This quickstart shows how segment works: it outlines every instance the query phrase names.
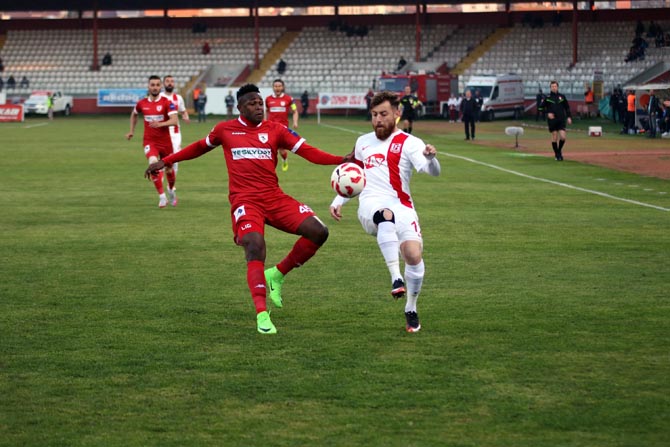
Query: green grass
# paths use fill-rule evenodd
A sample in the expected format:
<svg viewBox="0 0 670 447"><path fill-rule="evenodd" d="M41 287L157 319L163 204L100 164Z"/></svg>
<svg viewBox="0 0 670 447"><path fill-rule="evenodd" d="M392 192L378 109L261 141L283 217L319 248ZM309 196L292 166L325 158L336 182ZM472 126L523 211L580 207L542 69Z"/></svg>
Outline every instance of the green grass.
<svg viewBox="0 0 670 447"><path fill-rule="evenodd" d="M670 303L670 213L526 178L450 156L456 154L513 171L670 209L670 182L542 157L518 157L510 150L463 144L461 130L423 133L419 122L414 133L439 147L442 177L414 176L412 190L421 219L425 243L426 281L418 304L424 330L417 334L404 333L403 303L390 300L388 275L374 239L364 234L356 218L356 202L346 206L340 224L328 217L330 167L312 165L293 155L288 173L278 172L284 190L310 205L330 227L330 238L314 259L288 276L284 288L285 307L272 313L279 334L269 337L257 334L241 248L233 245L228 205L225 164L219 149L179 167L180 207L158 210L154 187L142 176L146 163L141 148L141 132L132 143L124 140L129 121L124 117L38 119L0 127L0 210L0 445L59 446L625 446L665 446L670 438ZM301 123L300 132L311 143L333 153L347 153L357 134L315 124L314 119ZM297 238L268 228L268 266L280 261ZM325 118L326 124L366 133L370 126L359 119ZM213 123L184 125L185 143L205 136ZM478 135L492 140L503 138L495 124L481 124ZM526 135L546 135L544 129L528 130ZM625 138L611 137L616 144L625 144Z"/></svg>

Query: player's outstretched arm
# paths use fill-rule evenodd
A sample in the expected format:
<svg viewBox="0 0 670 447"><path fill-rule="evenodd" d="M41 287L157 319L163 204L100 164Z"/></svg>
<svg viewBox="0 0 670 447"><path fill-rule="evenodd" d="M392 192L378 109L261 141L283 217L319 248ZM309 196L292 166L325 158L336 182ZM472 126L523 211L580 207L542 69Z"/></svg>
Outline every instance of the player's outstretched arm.
<svg viewBox="0 0 670 447"><path fill-rule="evenodd" d="M295 152L298 155L314 164L327 165L338 165L344 163L346 157L330 154L308 144L303 142Z"/></svg>

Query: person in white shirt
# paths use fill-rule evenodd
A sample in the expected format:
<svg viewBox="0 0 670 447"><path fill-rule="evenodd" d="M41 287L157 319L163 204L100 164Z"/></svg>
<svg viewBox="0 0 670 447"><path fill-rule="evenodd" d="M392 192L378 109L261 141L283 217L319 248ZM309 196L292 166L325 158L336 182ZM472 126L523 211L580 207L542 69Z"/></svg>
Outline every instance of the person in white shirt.
<svg viewBox="0 0 670 447"><path fill-rule="evenodd" d="M393 297L397 299L407 295L405 307L406 327L407 332L418 332L421 328L417 312L417 300L422 286L425 268L422 256L423 241L418 216L414 207L409 185L413 170L435 176L440 174L441 168L436 156L436 147L398 129L397 122L400 116L399 99L395 93L381 92L375 95L371 102L372 124L374 131L358 138L353 153L355 162L364 168L367 183L359 197L358 219L367 233L376 237L380 249L391 275ZM342 206L349 200L337 195L330 206L330 214L338 222L342 217ZM400 252L405 262L404 279L400 272Z"/></svg>
<svg viewBox="0 0 670 447"><path fill-rule="evenodd" d="M163 78L163 90L162 95L169 99L175 106L182 119L185 123L189 123L190 119L187 108L186 109L184 100L182 96L174 92L175 86L175 81L173 75L168 75ZM173 152L179 152L181 149L181 144L182 138L179 124L169 128L173 148ZM175 173L178 171L178 165L177 163L172 166ZM176 202L176 192L174 197L170 197L171 200Z"/></svg>
<svg viewBox="0 0 670 447"><path fill-rule="evenodd" d="M454 123L457 117L457 106L458 102L455 96L452 94L447 102L448 110L448 115L449 121L450 123Z"/></svg>

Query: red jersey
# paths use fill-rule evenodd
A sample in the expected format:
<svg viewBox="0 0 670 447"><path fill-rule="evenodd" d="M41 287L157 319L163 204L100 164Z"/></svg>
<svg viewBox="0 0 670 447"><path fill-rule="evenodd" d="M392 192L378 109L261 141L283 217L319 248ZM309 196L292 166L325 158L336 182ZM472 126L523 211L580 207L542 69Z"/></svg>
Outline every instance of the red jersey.
<svg viewBox="0 0 670 447"><path fill-rule="evenodd" d="M234 120L221 122L214 127L206 138L188 146L181 151L170 155L162 160L169 164L198 157L218 146L222 146L228 170L229 194L230 200L233 204L237 195L246 197L253 196L266 200L273 194L282 193L276 173L277 157L278 148L289 148L293 152L314 163L325 165L336 165L342 163L342 157L326 153L306 143L304 139L283 125L269 121L262 121L259 125L254 126L241 117Z"/></svg>
<svg viewBox="0 0 670 447"><path fill-rule="evenodd" d="M144 128L143 145L165 146L172 149L172 144L169 131L169 127L153 128L148 125L155 120L161 122L169 120L169 115L177 113L176 107L170 100L160 95L155 101L149 97L141 99L136 105L133 112L138 114L141 113L144 119Z"/></svg>
<svg viewBox="0 0 670 447"><path fill-rule="evenodd" d="M265 103L267 112L267 119L270 121L277 122L288 127L289 125L288 117L291 112L291 107L294 103L293 98L283 92L282 96L276 97L272 94L265 99Z"/></svg>

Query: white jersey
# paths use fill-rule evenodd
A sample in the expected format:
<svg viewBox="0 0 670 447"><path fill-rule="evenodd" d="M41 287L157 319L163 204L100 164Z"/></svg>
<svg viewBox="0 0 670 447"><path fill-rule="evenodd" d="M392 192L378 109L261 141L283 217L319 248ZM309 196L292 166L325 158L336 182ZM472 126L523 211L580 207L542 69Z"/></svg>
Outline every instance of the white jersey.
<svg viewBox="0 0 670 447"><path fill-rule="evenodd" d="M359 197L358 218L366 232L372 235L377 234L377 225L374 221L374 214L381 209L390 209L395 217L396 231L401 242L409 240L422 241L418 216L414 207L409 186L413 170L436 176L440 174L441 168L438 160L433 156L426 157L423 153L426 146L423 141L398 129L384 141L379 140L373 132L362 136L357 140L354 152L355 158L363 163L366 176L366 184ZM350 200L338 195L331 204L331 208L341 205Z"/></svg>
<svg viewBox="0 0 670 447"><path fill-rule="evenodd" d="M406 207L413 208L413 204L410 190L410 180L413 173L413 168L418 172L428 172L431 161L423 155L426 144L420 139L399 130L383 141L379 140L373 131L358 138L355 147L355 158L363 162L366 176L366 185L359 197L361 203L369 199L375 200L381 198L393 198Z"/></svg>
<svg viewBox="0 0 670 447"><path fill-rule="evenodd" d="M176 93L169 93L163 92L160 94L168 99L174 104L178 114L182 114L186 110L184 101L182 96ZM169 126L170 136L181 133L180 132L179 124L175 126Z"/></svg>

